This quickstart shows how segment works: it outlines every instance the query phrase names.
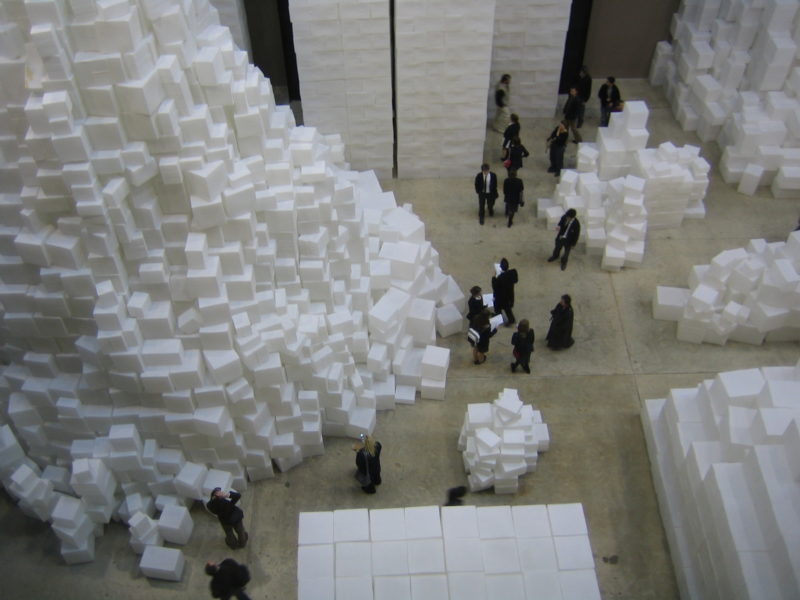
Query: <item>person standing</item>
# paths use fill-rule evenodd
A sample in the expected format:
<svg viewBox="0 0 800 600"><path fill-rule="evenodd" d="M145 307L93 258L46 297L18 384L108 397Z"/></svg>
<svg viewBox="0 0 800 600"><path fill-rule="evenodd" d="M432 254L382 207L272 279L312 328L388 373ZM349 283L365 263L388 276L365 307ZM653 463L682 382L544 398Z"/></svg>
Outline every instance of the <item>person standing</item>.
<svg viewBox="0 0 800 600"><path fill-rule="evenodd" d="M509 121L510 115L510 90L511 74L503 74L495 89L495 103L497 110L493 126L495 131L502 133L506 125Z"/></svg>
<svg viewBox="0 0 800 600"><path fill-rule="evenodd" d="M577 123L582 111L582 102L578 94L577 87L571 87L563 110L564 122L566 126L572 133L574 143L578 143L582 142L582 137L577 127Z"/></svg>
<svg viewBox="0 0 800 600"><path fill-rule="evenodd" d="M490 339L496 332L491 326L489 309L485 309L475 317L470 325L471 329L478 333L478 339L473 342L474 344L472 348L473 358L474 365L478 365L484 363L489 349Z"/></svg>
<svg viewBox="0 0 800 600"><path fill-rule="evenodd" d="M248 569L245 565L241 564L230 558L226 558L218 564L210 561L206 563L205 570L206 574L212 577L210 584L211 597L227 600L234 596L237 600L251 600L244 590L244 588L250 580L250 574Z"/></svg>
<svg viewBox="0 0 800 600"><path fill-rule="evenodd" d="M484 303L482 293L482 289L478 286L473 286L470 290L470 297L468 301L468 312L466 317L469 324L476 316L484 310Z"/></svg>
<svg viewBox="0 0 800 600"><path fill-rule="evenodd" d="M381 470L380 457L382 445L370 435L360 434L360 442L355 443L353 448L356 452L356 477L363 491L368 494L372 494L376 493L376 485L381 485Z"/></svg>
<svg viewBox="0 0 800 600"><path fill-rule="evenodd" d="M240 507L236 506L242 495L232 489L227 493L218 487L212 491L210 499L206 506L211 513L216 515L226 535L226 542L229 547L233 549L245 547L249 537L243 526L243 512Z"/></svg>
<svg viewBox="0 0 800 600"><path fill-rule="evenodd" d="M598 93L598 97L600 101L600 109L601 113L600 126L604 127L608 127L611 112L615 110L619 105L621 101L621 96L618 88L615 83L615 77L609 76L601 87Z"/></svg>
<svg viewBox="0 0 800 600"><path fill-rule="evenodd" d="M519 118L517 114L513 113L510 116L510 122L505 129L503 133L503 149L504 153L510 146L512 139L519 137L521 127L519 122ZM507 158L507 155L502 158Z"/></svg>
<svg viewBox="0 0 800 600"><path fill-rule="evenodd" d="M534 332L530 327L527 319L522 319L518 325L517 331L512 335L511 342L513 349L513 355L516 361L511 363L511 372L515 372L517 367L521 366L526 373L530 375L530 357L533 352Z"/></svg>
<svg viewBox="0 0 800 600"><path fill-rule="evenodd" d="M505 211L508 218L507 227L512 227L513 218L519 206L523 205L523 195L524 185L522 180L517 178L517 172L512 170L509 174L508 178L504 181L503 189L504 193Z"/></svg>
<svg viewBox="0 0 800 600"><path fill-rule="evenodd" d="M481 167L481 172L476 175L474 183L479 202L479 224L484 225L485 210L488 206L489 217L494 215L494 203L498 196L497 175L490 171L489 163L484 163Z"/></svg>
<svg viewBox="0 0 800 600"><path fill-rule="evenodd" d="M513 137L508 150L508 158L504 164L508 164L507 168L508 174L512 171L518 171L523 167L522 160L530 155L527 150L522 144L519 137Z"/></svg>
<svg viewBox="0 0 800 600"><path fill-rule="evenodd" d="M518 280L518 274L516 269L509 269L509 264L506 258L502 258L499 264L500 269L500 273L496 276L492 278L492 285L494 297L494 308L495 314L501 314L505 312L506 325L510 325L516 322L512 309L514 304L514 287Z"/></svg>
<svg viewBox="0 0 800 600"><path fill-rule="evenodd" d="M578 116L577 127L581 128L584 121L586 103L588 102L591 97L592 81L591 77L586 66L585 65L581 67L575 87L577 88L578 96L581 100L581 104Z"/></svg>
<svg viewBox="0 0 800 600"><path fill-rule="evenodd" d="M546 338L548 348L554 350L570 348L574 343L572 336L574 314L571 304L571 297L566 294L561 297L559 302L551 312L551 324Z"/></svg>
<svg viewBox="0 0 800 600"><path fill-rule="evenodd" d="M565 150L569 135L565 121L561 121L551 133L546 142L549 153L550 165L547 171L549 173L553 173L555 177L560 177L560 172L563 167Z"/></svg>
<svg viewBox="0 0 800 600"><path fill-rule="evenodd" d="M580 224L576 217L576 213L575 209L569 209L562 216L557 226L558 230L552 255L548 258L548 262L552 262L558 259L563 247L564 253L561 259L561 271L565 270L571 249L576 245L580 235Z"/></svg>

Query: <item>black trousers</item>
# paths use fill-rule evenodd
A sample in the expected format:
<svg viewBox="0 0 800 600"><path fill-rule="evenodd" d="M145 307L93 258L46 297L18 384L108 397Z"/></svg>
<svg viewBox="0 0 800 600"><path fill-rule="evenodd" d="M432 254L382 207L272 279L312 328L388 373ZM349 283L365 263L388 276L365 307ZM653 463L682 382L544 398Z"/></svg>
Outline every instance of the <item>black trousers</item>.
<svg viewBox="0 0 800 600"><path fill-rule="evenodd" d="M564 163L565 146L555 144L551 144L550 149L550 167L557 177L559 175Z"/></svg>
<svg viewBox="0 0 800 600"><path fill-rule="evenodd" d="M479 201L479 219L482 224L485 216L485 208L488 207L489 216L493 216L495 199L491 194L484 192L478 193Z"/></svg>
<svg viewBox="0 0 800 600"><path fill-rule="evenodd" d="M561 237L557 237L555 242L555 246L553 251L552 258L558 258L561 252L562 247L564 249L564 253L561 259L561 264L566 266L572 246L568 244L567 240Z"/></svg>
<svg viewBox="0 0 800 600"><path fill-rule="evenodd" d="M234 548L244 547L248 539L248 535L245 530L243 524L243 519L234 524L221 523L226 535L226 543L229 547Z"/></svg>

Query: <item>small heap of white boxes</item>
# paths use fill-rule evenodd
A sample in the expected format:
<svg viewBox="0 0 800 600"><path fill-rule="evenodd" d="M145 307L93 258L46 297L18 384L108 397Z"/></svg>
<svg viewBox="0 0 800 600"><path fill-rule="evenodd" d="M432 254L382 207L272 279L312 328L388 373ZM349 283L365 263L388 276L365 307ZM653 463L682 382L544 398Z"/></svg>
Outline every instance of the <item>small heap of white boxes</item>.
<svg viewBox="0 0 800 600"><path fill-rule="evenodd" d="M78 510L57 525L65 561L79 562L93 559L93 537L112 519L127 522L146 575L179 580L183 563L181 552L158 544L190 539L192 527L185 501L206 499L214 487L246 489L247 482L273 477L273 463L283 472L324 451L323 435L352 436L373 431L376 411L422 397L443 399L450 351L435 346L437 330L444 335L462 331L465 297L452 277L443 274L420 219L381 190L375 173L344 170L341 138L294 125L290 109L275 105L270 84L236 47L208 1L110 2L9 0L0 4L0 52L3 84L0 143L5 161L0 170L0 333L3 340L0 403L9 421L0 440L0 479L27 513L49 521L60 492L83 501L92 529Z"/></svg>
<svg viewBox="0 0 800 600"><path fill-rule="evenodd" d="M769 598L795 598L800 596L800 557L797 538L800 527L800 483L800 365L723 372L693 388L672 389L666 398L646 400L641 416L661 512L682 599L739 598L750 600Z"/></svg>
<svg viewBox="0 0 800 600"><path fill-rule="evenodd" d="M566 209L575 209L584 226L582 236L589 254L602 256L601 268L615 272L623 267L635 267L643 261L647 230L679 226L685 218L701 218L705 216L704 199L708 185L709 163L699 156L699 147L689 145L679 148L668 141L653 149L645 148L649 134L646 128L649 110L643 101L628 101L621 113L612 113L609 126L598 130L597 144L582 143L579 147L577 171L563 170L553 198L539 198L536 216L546 219L548 228L554 228Z"/></svg>
<svg viewBox="0 0 800 600"><path fill-rule="evenodd" d="M723 251L713 258L710 264L693 266L689 279L689 288L658 286L653 299L653 318L678 322L677 338L682 341L723 345L729 340L758 345L765 341L800 341L800 294L798 287L800 280L800 230L790 233L786 242L767 243L764 239L751 239L746 247Z"/></svg>
<svg viewBox="0 0 800 600"><path fill-rule="evenodd" d="M550 441L548 427L542 420L541 412L530 405L523 404L516 389L505 388L492 403L474 403L468 405L457 446L462 452L470 490L474 492L494 487L495 493L516 493L519 487L519 477L536 469L539 452L548 451Z"/></svg>
<svg viewBox="0 0 800 600"><path fill-rule="evenodd" d="M337 597L352 600L483 600L487 599L520 600L600 600L600 595L586 522L581 504L563 504L483 507L467 506L447 507L429 506L381 509L358 509L300 513L297 556L298 600L332 600Z"/></svg>
<svg viewBox="0 0 800 600"><path fill-rule="evenodd" d="M651 67L650 80L653 85L664 85L674 114L685 131L696 131L702 141L717 141L722 150L720 170L726 183L738 184L739 192L751 195L761 186L770 186L775 197L793 197L800 193L800 153L797 148L800 137L800 67L795 66L800 31L793 24L798 13L798 3L792 0L745 0L730 2L683 0L678 13L673 16L671 28L673 43L658 42Z"/></svg>

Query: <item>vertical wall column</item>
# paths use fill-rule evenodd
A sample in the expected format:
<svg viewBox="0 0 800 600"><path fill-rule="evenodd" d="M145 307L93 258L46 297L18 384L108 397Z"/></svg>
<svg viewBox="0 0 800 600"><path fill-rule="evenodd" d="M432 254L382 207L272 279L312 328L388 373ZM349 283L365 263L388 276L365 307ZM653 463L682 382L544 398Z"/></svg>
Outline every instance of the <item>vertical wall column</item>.
<svg viewBox="0 0 800 600"><path fill-rule="evenodd" d="M569 24L571 0L504 0L496 5L493 49L492 53L490 94L492 98L489 104L488 118L493 120L495 113L493 95L494 87L504 73L512 74L511 95L511 110L519 115L523 121L522 137L525 133L524 118L553 117L557 102L558 90L563 59L565 39Z"/></svg>
<svg viewBox="0 0 800 600"><path fill-rule="evenodd" d="M482 161L485 134L487 98L495 8L495 0L443 0L434 3L427 0L395 0L395 33L397 125L397 160L399 177L436 177L463 176L474 173Z"/></svg>
<svg viewBox="0 0 800 600"><path fill-rule="evenodd" d="M317 128L325 134L341 133L345 144L346 158L354 170L373 169L379 177L392 177L394 143L392 103L389 0L342 0L338 2L321 2L317 0L291 0L290 7L302 102L304 123Z"/></svg>

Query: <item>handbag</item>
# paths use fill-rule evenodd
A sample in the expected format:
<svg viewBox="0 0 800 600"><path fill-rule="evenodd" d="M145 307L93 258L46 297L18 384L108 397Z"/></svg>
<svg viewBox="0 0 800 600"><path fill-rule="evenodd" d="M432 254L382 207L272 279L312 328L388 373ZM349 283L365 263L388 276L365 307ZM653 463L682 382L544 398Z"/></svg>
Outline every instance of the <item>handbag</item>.
<svg viewBox="0 0 800 600"><path fill-rule="evenodd" d="M503 166L507 169L511 167L511 159L509 158L503 161Z"/></svg>

